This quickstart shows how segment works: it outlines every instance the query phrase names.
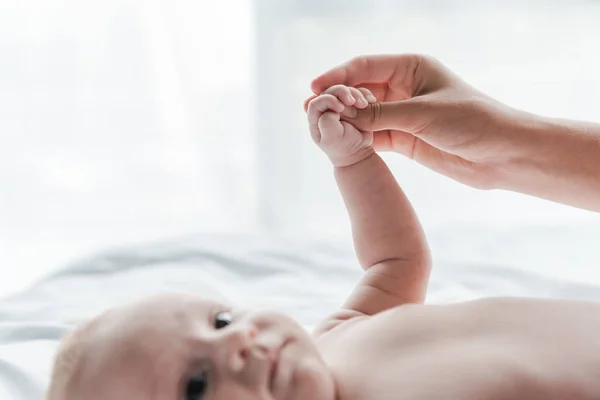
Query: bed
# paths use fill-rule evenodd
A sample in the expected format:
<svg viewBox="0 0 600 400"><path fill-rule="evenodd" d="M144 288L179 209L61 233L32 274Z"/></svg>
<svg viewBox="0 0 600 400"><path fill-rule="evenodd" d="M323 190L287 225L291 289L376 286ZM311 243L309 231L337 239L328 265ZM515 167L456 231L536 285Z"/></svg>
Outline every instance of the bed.
<svg viewBox="0 0 600 400"><path fill-rule="evenodd" d="M42 400L56 346L61 335L79 322L113 305L159 291L191 291L253 306L273 308L293 315L308 329L337 307L361 274L348 239L299 238L290 236L202 234L142 246L112 250L80 261L40 281L29 289L0 301L0 400ZM589 299L600 299L600 283L596 275L585 273L588 263L600 260L600 254L594 245L599 232L597 227L571 227L536 227L520 231L518 242L511 230L488 230L439 231L430 235L434 256L435 268L431 281L428 302L439 303L465 300L487 296L532 296ZM533 261L547 264L548 273L541 274L526 266ZM571 248L558 250L567 237L575 234L582 240L569 240Z"/></svg>

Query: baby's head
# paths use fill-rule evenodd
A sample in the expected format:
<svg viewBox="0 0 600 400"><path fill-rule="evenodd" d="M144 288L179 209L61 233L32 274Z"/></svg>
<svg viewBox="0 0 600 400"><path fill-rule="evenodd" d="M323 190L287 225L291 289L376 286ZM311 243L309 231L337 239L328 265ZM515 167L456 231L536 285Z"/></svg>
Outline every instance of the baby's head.
<svg viewBox="0 0 600 400"><path fill-rule="evenodd" d="M299 399L332 400L334 396L333 378L323 362L311 338L300 325L284 315L270 312L251 312L225 305L190 294L167 294L153 297L111 310L85 324L64 340L57 354L47 400L144 400Z"/></svg>

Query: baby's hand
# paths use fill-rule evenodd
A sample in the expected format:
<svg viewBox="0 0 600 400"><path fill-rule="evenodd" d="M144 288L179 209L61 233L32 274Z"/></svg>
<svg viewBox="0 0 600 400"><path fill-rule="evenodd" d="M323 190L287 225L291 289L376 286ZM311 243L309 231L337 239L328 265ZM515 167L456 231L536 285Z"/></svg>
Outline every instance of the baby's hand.
<svg viewBox="0 0 600 400"><path fill-rule="evenodd" d="M314 141L327 155L335 167L343 167L358 163L373 154L373 132L367 132L361 131L348 122L341 120L342 117L354 117L358 109L364 109L371 103L376 101L372 93L364 88L355 88L342 85L337 85L331 87L309 102L307 114L311 135Z"/></svg>

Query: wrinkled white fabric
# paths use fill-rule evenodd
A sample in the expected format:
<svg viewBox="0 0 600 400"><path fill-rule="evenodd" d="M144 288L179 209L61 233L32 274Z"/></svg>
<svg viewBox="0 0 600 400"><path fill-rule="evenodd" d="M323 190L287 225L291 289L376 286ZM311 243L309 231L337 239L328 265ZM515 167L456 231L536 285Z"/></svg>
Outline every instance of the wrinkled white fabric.
<svg viewBox="0 0 600 400"><path fill-rule="evenodd" d="M81 321L119 303L160 291L191 291L239 303L245 306L273 308L293 315L308 329L337 307L350 291L361 273L349 242L258 236L202 235L168 242L109 252L84 260L45 279L24 292L0 301L0 400L42 400L57 342L63 333ZM600 299L600 286L592 282L578 283L561 278L545 276L503 264L502 252L512 248L510 260L519 260L514 254L520 252L523 265L535 258L556 272L559 265L569 263L567 271L584 270L586 257L580 252L588 248L587 261L599 254L591 243L578 243L579 248L572 250L579 255L569 260L547 255L551 248L561 243L569 231L545 229L529 231L529 237L537 238L529 243L525 234L520 235L519 243L510 243L510 231L482 234L478 232L442 233L431 236L435 262L428 301L439 303L502 295ZM481 260L470 264L463 262L463 258L470 260ZM589 279L580 275L580 282ZM537 249L532 243L540 243Z"/></svg>

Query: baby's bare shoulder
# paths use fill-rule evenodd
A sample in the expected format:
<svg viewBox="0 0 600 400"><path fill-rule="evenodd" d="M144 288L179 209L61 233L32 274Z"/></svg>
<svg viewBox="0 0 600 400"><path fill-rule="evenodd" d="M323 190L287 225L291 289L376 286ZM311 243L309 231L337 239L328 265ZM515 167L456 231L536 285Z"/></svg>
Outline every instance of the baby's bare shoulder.
<svg viewBox="0 0 600 400"><path fill-rule="evenodd" d="M341 399L393 399L388 394L402 392L405 399L436 398L438 393L454 393L453 398L471 399L496 398L501 394L503 399L542 398L561 398L599 399L600 344L597 339L597 333L600 328L600 318L596 318L599 304L567 301L519 299L487 299L450 305L413 305L397 307L371 317L332 318L317 345L325 361L340 382ZM369 379L364 379L365 365L369 366ZM444 379L439 381L440 371L444 372Z"/></svg>
<svg viewBox="0 0 600 400"><path fill-rule="evenodd" d="M313 331L312 335L315 340L321 339L324 335L329 334L334 330L335 330L342 325L349 325L348 322L356 322L360 320L365 320L371 318L370 316L354 310L342 309L331 314L318 324Z"/></svg>

